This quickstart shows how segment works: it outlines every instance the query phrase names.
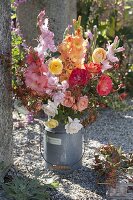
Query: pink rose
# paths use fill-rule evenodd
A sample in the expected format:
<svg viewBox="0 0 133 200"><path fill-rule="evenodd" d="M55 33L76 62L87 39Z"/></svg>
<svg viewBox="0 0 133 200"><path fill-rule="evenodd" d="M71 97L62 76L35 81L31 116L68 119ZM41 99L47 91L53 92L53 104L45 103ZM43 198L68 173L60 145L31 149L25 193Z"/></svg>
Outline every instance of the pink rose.
<svg viewBox="0 0 133 200"><path fill-rule="evenodd" d="M76 104L75 103L72 107L73 110L76 111L78 110L78 108Z"/></svg>
<svg viewBox="0 0 133 200"><path fill-rule="evenodd" d="M89 101L87 96L84 96L80 97L78 102L77 105L77 110L81 112L81 111L85 110L88 106L88 103Z"/></svg>
<svg viewBox="0 0 133 200"><path fill-rule="evenodd" d="M71 92L70 91L66 91L65 94L64 100L62 104L64 106L68 107L72 107L75 102L75 100L73 96L71 96Z"/></svg>

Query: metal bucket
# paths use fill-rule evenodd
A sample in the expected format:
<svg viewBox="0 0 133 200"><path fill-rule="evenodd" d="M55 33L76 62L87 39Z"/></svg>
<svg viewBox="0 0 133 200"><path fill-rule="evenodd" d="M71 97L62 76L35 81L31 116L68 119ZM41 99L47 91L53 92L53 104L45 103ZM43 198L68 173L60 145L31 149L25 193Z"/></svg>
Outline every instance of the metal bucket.
<svg viewBox="0 0 133 200"><path fill-rule="evenodd" d="M79 133L73 134L67 134L64 127L65 126L61 126L61 125L54 129L50 129L46 127L45 126L44 141L44 150L45 168L47 169L63 172L72 171L76 169L79 169L82 165L82 138L83 136L82 131L77 132Z"/></svg>

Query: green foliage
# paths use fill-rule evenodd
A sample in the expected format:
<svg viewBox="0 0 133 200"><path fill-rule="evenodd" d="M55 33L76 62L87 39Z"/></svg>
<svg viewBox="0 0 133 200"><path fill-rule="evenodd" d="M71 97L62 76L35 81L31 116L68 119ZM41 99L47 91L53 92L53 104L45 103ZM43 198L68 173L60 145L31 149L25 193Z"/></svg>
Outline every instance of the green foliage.
<svg viewBox="0 0 133 200"><path fill-rule="evenodd" d="M24 56L24 52L22 44L22 38L17 34L13 31L12 32L12 83L13 89L16 89L17 85L17 81L16 76L18 70L20 71L21 66L23 63Z"/></svg>
<svg viewBox="0 0 133 200"><path fill-rule="evenodd" d="M36 179L32 179L28 180L27 178L15 177L13 181L5 184L3 184L3 188L8 196L14 199L15 200L40 200L40 199L44 200L49 199L49 196L47 192L46 193L47 186L45 185L41 185L39 181Z"/></svg>
<svg viewBox="0 0 133 200"><path fill-rule="evenodd" d="M14 3L15 0L11 0L11 3Z"/></svg>
<svg viewBox="0 0 133 200"><path fill-rule="evenodd" d="M44 177L44 172L38 168L33 172L31 173L29 172L32 177L33 178L31 178L24 176L16 176L16 175L12 177L10 174L8 178L8 172L2 181L0 178L0 185L3 189L5 192L6 196L12 199L13 200L48 200L50 199L49 192L48 194L49 189L54 189L58 187L60 182L52 180L48 183L47 184L41 183L43 182L39 179ZM46 180L46 177L45 178Z"/></svg>
<svg viewBox="0 0 133 200"><path fill-rule="evenodd" d="M13 69L17 69L17 66L18 68L20 64L24 57L23 49L21 45L22 43L22 38L14 32L12 32L12 59Z"/></svg>
<svg viewBox="0 0 133 200"><path fill-rule="evenodd" d="M124 57L122 55L120 59L121 60L120 65L122 76L120 81L126 85L126 89L133 97L133 71L131 71L131 67L133 62L132 49L133 39L132 34L133 36L133 28L132 24L133 18L132 12L133 14L133 1L131 0L113 0L109 1L103 0L79 0L78 3L78 15L81 15L82 17L81 25L83 26L84 30L85 31L89 30L87 29L93 30L94 25L96 25L98 29L97 46L105 45L108 41L112 42L113 38L117 35L121 40L120 42L120 46L124 45L125 49L126 49Z"/></svg>

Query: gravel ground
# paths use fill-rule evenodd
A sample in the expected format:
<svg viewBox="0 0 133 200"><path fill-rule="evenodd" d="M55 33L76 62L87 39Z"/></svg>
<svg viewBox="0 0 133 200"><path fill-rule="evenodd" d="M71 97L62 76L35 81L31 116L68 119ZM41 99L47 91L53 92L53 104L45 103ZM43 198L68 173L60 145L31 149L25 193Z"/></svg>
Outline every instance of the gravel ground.
<svg viewBox="0 0 133 200"><path fill-rule="evenodd" d="M70 174L66 175L61 175L48 171L44 169L44 161L40 154L39 148L40 134L40 128L37 122L29 125L18 119L17 113L14 113L14 163L17 168L21 171L29 176L29 173L32 177L32 172L38 168L44 172L42 177L40 177L45 183L49 183L54 180L59 181L59 186L54 190L50 190L51 199L56 200L102 200L106 199L106 191L105 186L99 185L96 183L97 178L92 166L93 164L94 154L98 147L99 147L103 144L112 143L118 146L121 146L124 151L129 152L133 152L133 109L126 112L117 112L110 109L101 110L96 122L88 127L84 134L85 153L83 157L83 165L81 169L77 170ZM130 100L130 104L133 105L133 100Z"/></svg>

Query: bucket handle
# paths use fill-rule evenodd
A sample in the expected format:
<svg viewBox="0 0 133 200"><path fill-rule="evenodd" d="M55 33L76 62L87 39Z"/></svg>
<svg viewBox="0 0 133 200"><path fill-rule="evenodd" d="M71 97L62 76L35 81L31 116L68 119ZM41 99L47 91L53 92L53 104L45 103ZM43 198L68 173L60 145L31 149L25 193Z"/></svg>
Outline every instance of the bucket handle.
<svg viewBox="0 0 133 200"><path fill-rule="evenodd" d="M42 145L41 132L45 131L44 130L44 125L39 121L41 120L35 120L40 123L38 123L39 125L41 130L40 133L40 145L39 143L40 147L40 153L45 162L46 162L51 165L51 169L60 170L72 170L75 165L79 162L80 162L83 157L84 157L85 153L85 145L83 140L84 147L83 148L83 152L81 158L76 162L72 165L71 166L63 165L55 165L52 163L48 161L47 161L42 152Z"/></svg>

